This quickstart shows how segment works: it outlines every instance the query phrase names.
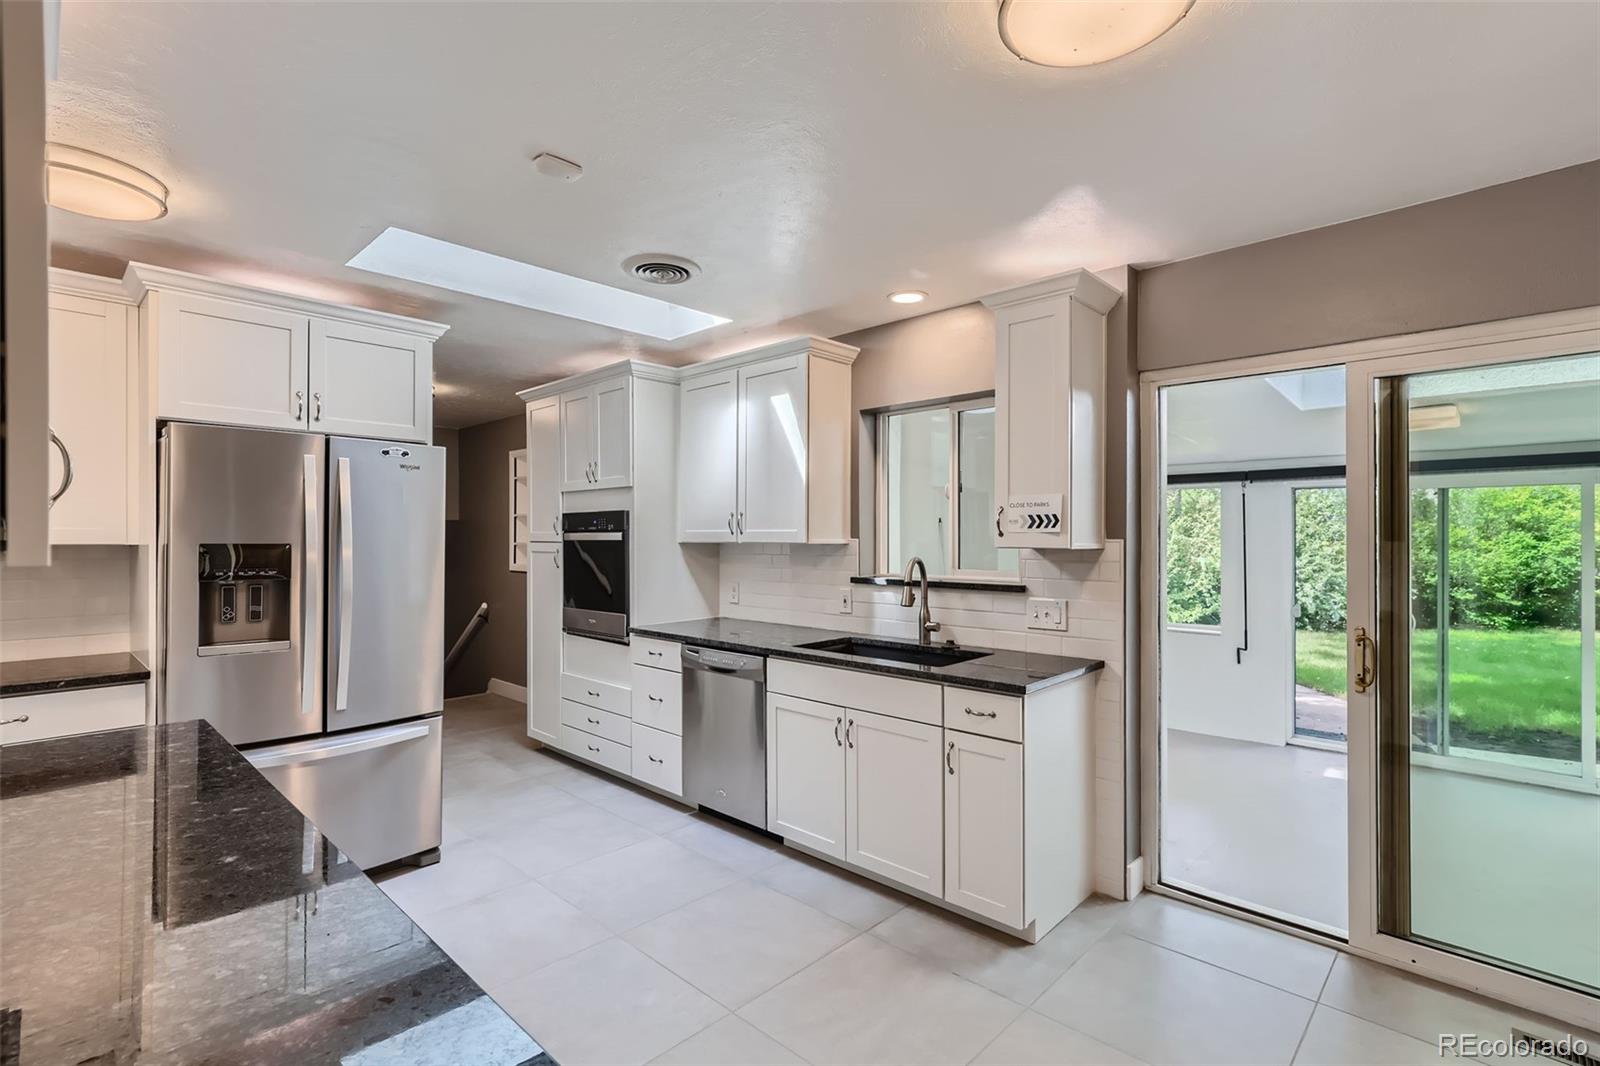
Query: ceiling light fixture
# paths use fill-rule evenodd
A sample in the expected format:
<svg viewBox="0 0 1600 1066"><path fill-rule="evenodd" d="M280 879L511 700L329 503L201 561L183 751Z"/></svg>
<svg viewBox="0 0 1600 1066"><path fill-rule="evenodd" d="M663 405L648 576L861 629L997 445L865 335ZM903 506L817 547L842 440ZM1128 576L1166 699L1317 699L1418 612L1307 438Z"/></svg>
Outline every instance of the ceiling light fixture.
<svg viewBox="0 0 1600 1066"><path fill-rule="evenodd" d="M731 319L391 226L348 261L346 266L614 328L668 342L727 322Z"/></svg>
<svg viewBox="0 0 1600 1066"><path fill-rule="evenodd" d="M51 143L46 145L47 181L47 199L50 205L84 216L116 221L150 221L166 216L168 191L164 184L143 170L99 153L76 147Z"/></svg>
<svg viewBox="0 0 1600 1066"><path fill-rule="evenodd" d="M1051 67L1073 67L1099 64L1122 57L1152 42L1176 25L1193 6L1193 0L1071 0L1001 0L998 15L998 31L1007 48L1024 61Z"/></svg>
<svg viewBox="0 0 1600 1066"><path fill-rule="evenodd" d="M928 293L918 290L901 290L889 293L887 298L892 302L898 304L914 304L919 303L926 299Z"/></svg>
<svg viewBox="0 0 1600 1066"><path fill-rule="evenodd" d="M1412 432L1459 428L1461 421L1459 406L1454 403L1437 404L1413 407L1408 411L1408 425Z"/></svg>

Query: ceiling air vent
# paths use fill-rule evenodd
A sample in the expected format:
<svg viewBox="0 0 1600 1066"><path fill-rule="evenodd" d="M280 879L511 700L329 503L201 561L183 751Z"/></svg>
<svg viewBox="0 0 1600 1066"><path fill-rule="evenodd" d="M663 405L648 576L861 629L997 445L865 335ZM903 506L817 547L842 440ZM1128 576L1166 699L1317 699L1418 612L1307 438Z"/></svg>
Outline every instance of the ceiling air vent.
<svg viewBox="0 0 1600 1066"><path fill-rule="evenodd" d="M627 272L640 280L659 285L676 285L687 281L701 273L699 266L690 260L680 257L662 254L644 254L629 258L622 265Z"/></svg>

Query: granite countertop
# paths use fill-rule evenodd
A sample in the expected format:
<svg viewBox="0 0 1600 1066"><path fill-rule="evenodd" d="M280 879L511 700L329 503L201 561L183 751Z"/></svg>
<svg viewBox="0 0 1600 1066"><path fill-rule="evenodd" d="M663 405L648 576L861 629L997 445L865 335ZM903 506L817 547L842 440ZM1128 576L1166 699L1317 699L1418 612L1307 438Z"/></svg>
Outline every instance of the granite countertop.
<svg viewBox="0 0 1600 1066"><path fill-rule="evenodd" d="M203 721L119 730L1 748L0 803L0 1066L50 1066L70 1062L275 1064L550 1063L549 1055L211 727Z"/></svg>
<svg viewBox="0 0 1600 1066"><path fill-rule="evenodd" d="M12 661L0 664L0 698L12 696L136 683L148 680L151 672L142 661L129 652Z"/></svg>
<svg viewBox="0 0 1600 1066"><path fill-rule="evenodd" d="M952 665L927 666L800 647L800 645L847 638L879 640L871 635L720 617L631 627L633 634L702 646L936 682L962 687L1018 695L1034 692L1103 669L1104 661L1015 651L985 649L985 656Z"/></svg>

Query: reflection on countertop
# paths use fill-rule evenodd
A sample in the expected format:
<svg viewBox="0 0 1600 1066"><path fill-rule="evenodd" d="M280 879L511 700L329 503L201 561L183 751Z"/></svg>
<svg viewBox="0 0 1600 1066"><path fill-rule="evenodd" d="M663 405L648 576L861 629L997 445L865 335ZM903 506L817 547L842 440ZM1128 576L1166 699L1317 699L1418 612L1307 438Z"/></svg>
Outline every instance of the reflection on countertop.
<svg viewBox="0 0 1600 1066"><path fill-rule="evenodd" d="M0 1066L51 1066L67 1062L389 1063L549 1063L543 1050L206 722L188 722L15 745L0 749Z"/></svg>

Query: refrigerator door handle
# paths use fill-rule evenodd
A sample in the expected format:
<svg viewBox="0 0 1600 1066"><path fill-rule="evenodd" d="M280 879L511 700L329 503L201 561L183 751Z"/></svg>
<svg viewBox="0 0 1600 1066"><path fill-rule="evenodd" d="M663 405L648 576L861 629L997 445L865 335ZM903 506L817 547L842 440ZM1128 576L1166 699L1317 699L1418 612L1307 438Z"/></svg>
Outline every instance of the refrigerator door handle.
<svg viewBox="0 0 1600 1066"><path fill-rule="evenodd" d="M335 711L348 710L349 692L351 634L353 615L353 514L351 490L350 461L348 457L339 457L337 465L338 482L340 597L339 637Z"/></svg>
<svg viewBox="0 0 1600 1066"><path fill-rule="evenodd" d="M302 570L302 617L303 621L301 667L301 716L310 716L316 713L315 690L315 666L320 658L321 644L318 627L322 612L316 596L321 574L321 522L319 512L318 457L314 454L304 454L303 460L304 526L304 556Z"/></svg>
<svg viewBox="0 0 1600 1066"><path fill-rule="evenodd" d="M289 744L277 747L244 752L246 759L257 769L303 764L394 745L427 736L431 730L425 722L350 735L341 735L315 741Z"/></svg>

